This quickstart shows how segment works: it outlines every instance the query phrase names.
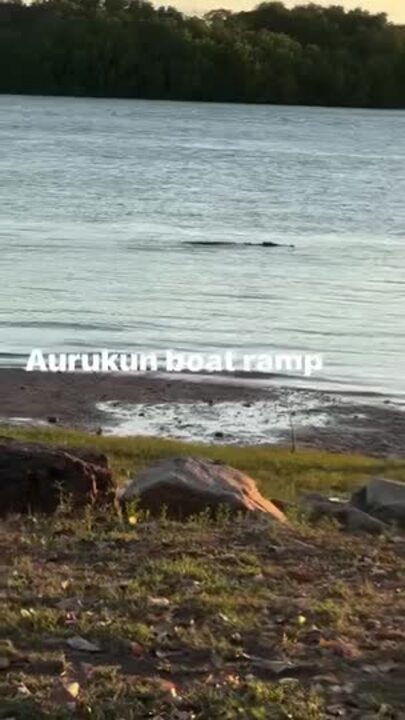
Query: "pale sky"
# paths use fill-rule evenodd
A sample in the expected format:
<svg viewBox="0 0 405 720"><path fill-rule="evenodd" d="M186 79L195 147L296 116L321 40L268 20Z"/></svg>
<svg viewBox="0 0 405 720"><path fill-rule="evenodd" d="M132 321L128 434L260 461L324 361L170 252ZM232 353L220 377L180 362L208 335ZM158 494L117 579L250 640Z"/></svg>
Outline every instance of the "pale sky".
<svg viewBox="0 0 405 720"><path fill-rule="evenodd" d="M313 0L317 4L326 6L331 5L342 5L348 9L359 7L374 13L382 12L386 12L390 19L398 23L405 23L405 0ZM252 9L261 0L172 0L169 4L188 14L202 14L212 9L224 8L235 10ZM286 0L284 4L290 7L296 4L308 4L309 0L301 0L297 2L293 0Z"/></svg>

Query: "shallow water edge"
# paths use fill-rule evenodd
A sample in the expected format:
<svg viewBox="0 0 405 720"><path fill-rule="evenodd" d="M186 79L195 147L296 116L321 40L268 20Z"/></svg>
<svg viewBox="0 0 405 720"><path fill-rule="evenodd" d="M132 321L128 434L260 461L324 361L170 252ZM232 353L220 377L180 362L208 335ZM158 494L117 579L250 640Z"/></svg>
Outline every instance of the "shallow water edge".
<svg viewBox="0 0 405 720"><path fill-rule="evenodd" d="M291 387L267 380L267 384L234 377L216 377L214 383L200 377L156 375L123 375L27 373L17 369L0 369L1 425L18 424L75 428L106 435L155 436L210 444L269 445L312 447L326 450L384 456L402 456L405 433L405 414L403 405L379 395L357 395Z"/></svg>

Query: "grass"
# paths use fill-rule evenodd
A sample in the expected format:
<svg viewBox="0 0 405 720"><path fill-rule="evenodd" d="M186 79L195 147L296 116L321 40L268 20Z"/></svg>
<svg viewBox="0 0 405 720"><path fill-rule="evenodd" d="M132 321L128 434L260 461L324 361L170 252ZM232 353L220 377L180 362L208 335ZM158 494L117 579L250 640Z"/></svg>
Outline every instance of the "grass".
<svg viewBox="0 0 405 720"><path fill-rule="evenodd" d="M135 515L131 522L108 511L88 510L76 517L66 503L54 517L10 517L0 523L0 720L61 720L68 717L89 720L238 720L304 720L402 718L405 712L404 672L405 602L401 593L405 568L404 537L365 538L346 535L330 524L311 528L300 521L291 529L278 527L265 520L221 517L214 521L202 516L182 524ZM7 428L1 434L62 445L87 446L107 453L119 481L161 456L190 452L218 458L254 475L266 495L291 498L307 488L345 492L368 477L379 473L405 480L405 463L315 452L290 453L276 448L201 447L154 439L98 438L74 432ZM97 652L82 651L68 642L77 635L96 646Z"/></svg>
<svg viewBox="0 0 405 720"><path fill-rule="evenodd" d="M355 455L347 455L308 450L292 453L287 449L270 446L243 447L235 446L209 446L155 438L131 437L127 438L90 436L85 433L63 429L13 428L1 427L1 434L23 440L75 447L88 447L107 454L118 482L127 482L128 477L154 461L161 458L175 455L194 454L221 460L251 475L257 482L264 494L286 500L294 499L296 495L306 490L325 492L347 493L371 476L380 475L405 481L405 460L376 459Z"/></svg>

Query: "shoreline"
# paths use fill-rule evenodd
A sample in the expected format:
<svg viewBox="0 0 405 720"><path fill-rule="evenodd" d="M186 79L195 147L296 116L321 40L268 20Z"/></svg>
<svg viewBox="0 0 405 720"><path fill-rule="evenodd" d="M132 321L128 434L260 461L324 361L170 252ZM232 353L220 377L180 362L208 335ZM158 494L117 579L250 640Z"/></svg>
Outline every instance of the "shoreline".
<svg viewBox="0 0 405 720"><path fill-rule="evenodd" d="M383 396L354 396L349 393L297 388L267 378L267 384L237 377L222 377L209 378L160 375L124 375L28 373L21 369L0 368L0 426L12 424L58 426L106 434L159 436L205 443L291 445L294 432L296 447L387 457L405 456L405 412Z"/></svg>

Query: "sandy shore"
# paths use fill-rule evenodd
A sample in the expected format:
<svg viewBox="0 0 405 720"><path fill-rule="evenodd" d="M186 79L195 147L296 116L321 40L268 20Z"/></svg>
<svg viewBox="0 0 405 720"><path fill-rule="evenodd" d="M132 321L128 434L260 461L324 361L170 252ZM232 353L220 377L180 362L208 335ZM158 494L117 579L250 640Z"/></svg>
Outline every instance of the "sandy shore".
<svg viewBox="0 0 405 720"><path fill-rule="evenodd" d="M279 386L269 379L265 384L234 377L215 377L215 381L192 377L145 375L52 374L28 373L19 369L0 369L0 422L4 424L15 423L50 424L50 420L60 425L96 432L99 427L105 433L121 434L155 435L207 442L234 443L273 443L285 445L291 443L291 424L294 428L298 447L306 446L335 451L356 452L382 456L403 456L405 452L405 413L401 407L379 396L357 396Z"/></svg>

